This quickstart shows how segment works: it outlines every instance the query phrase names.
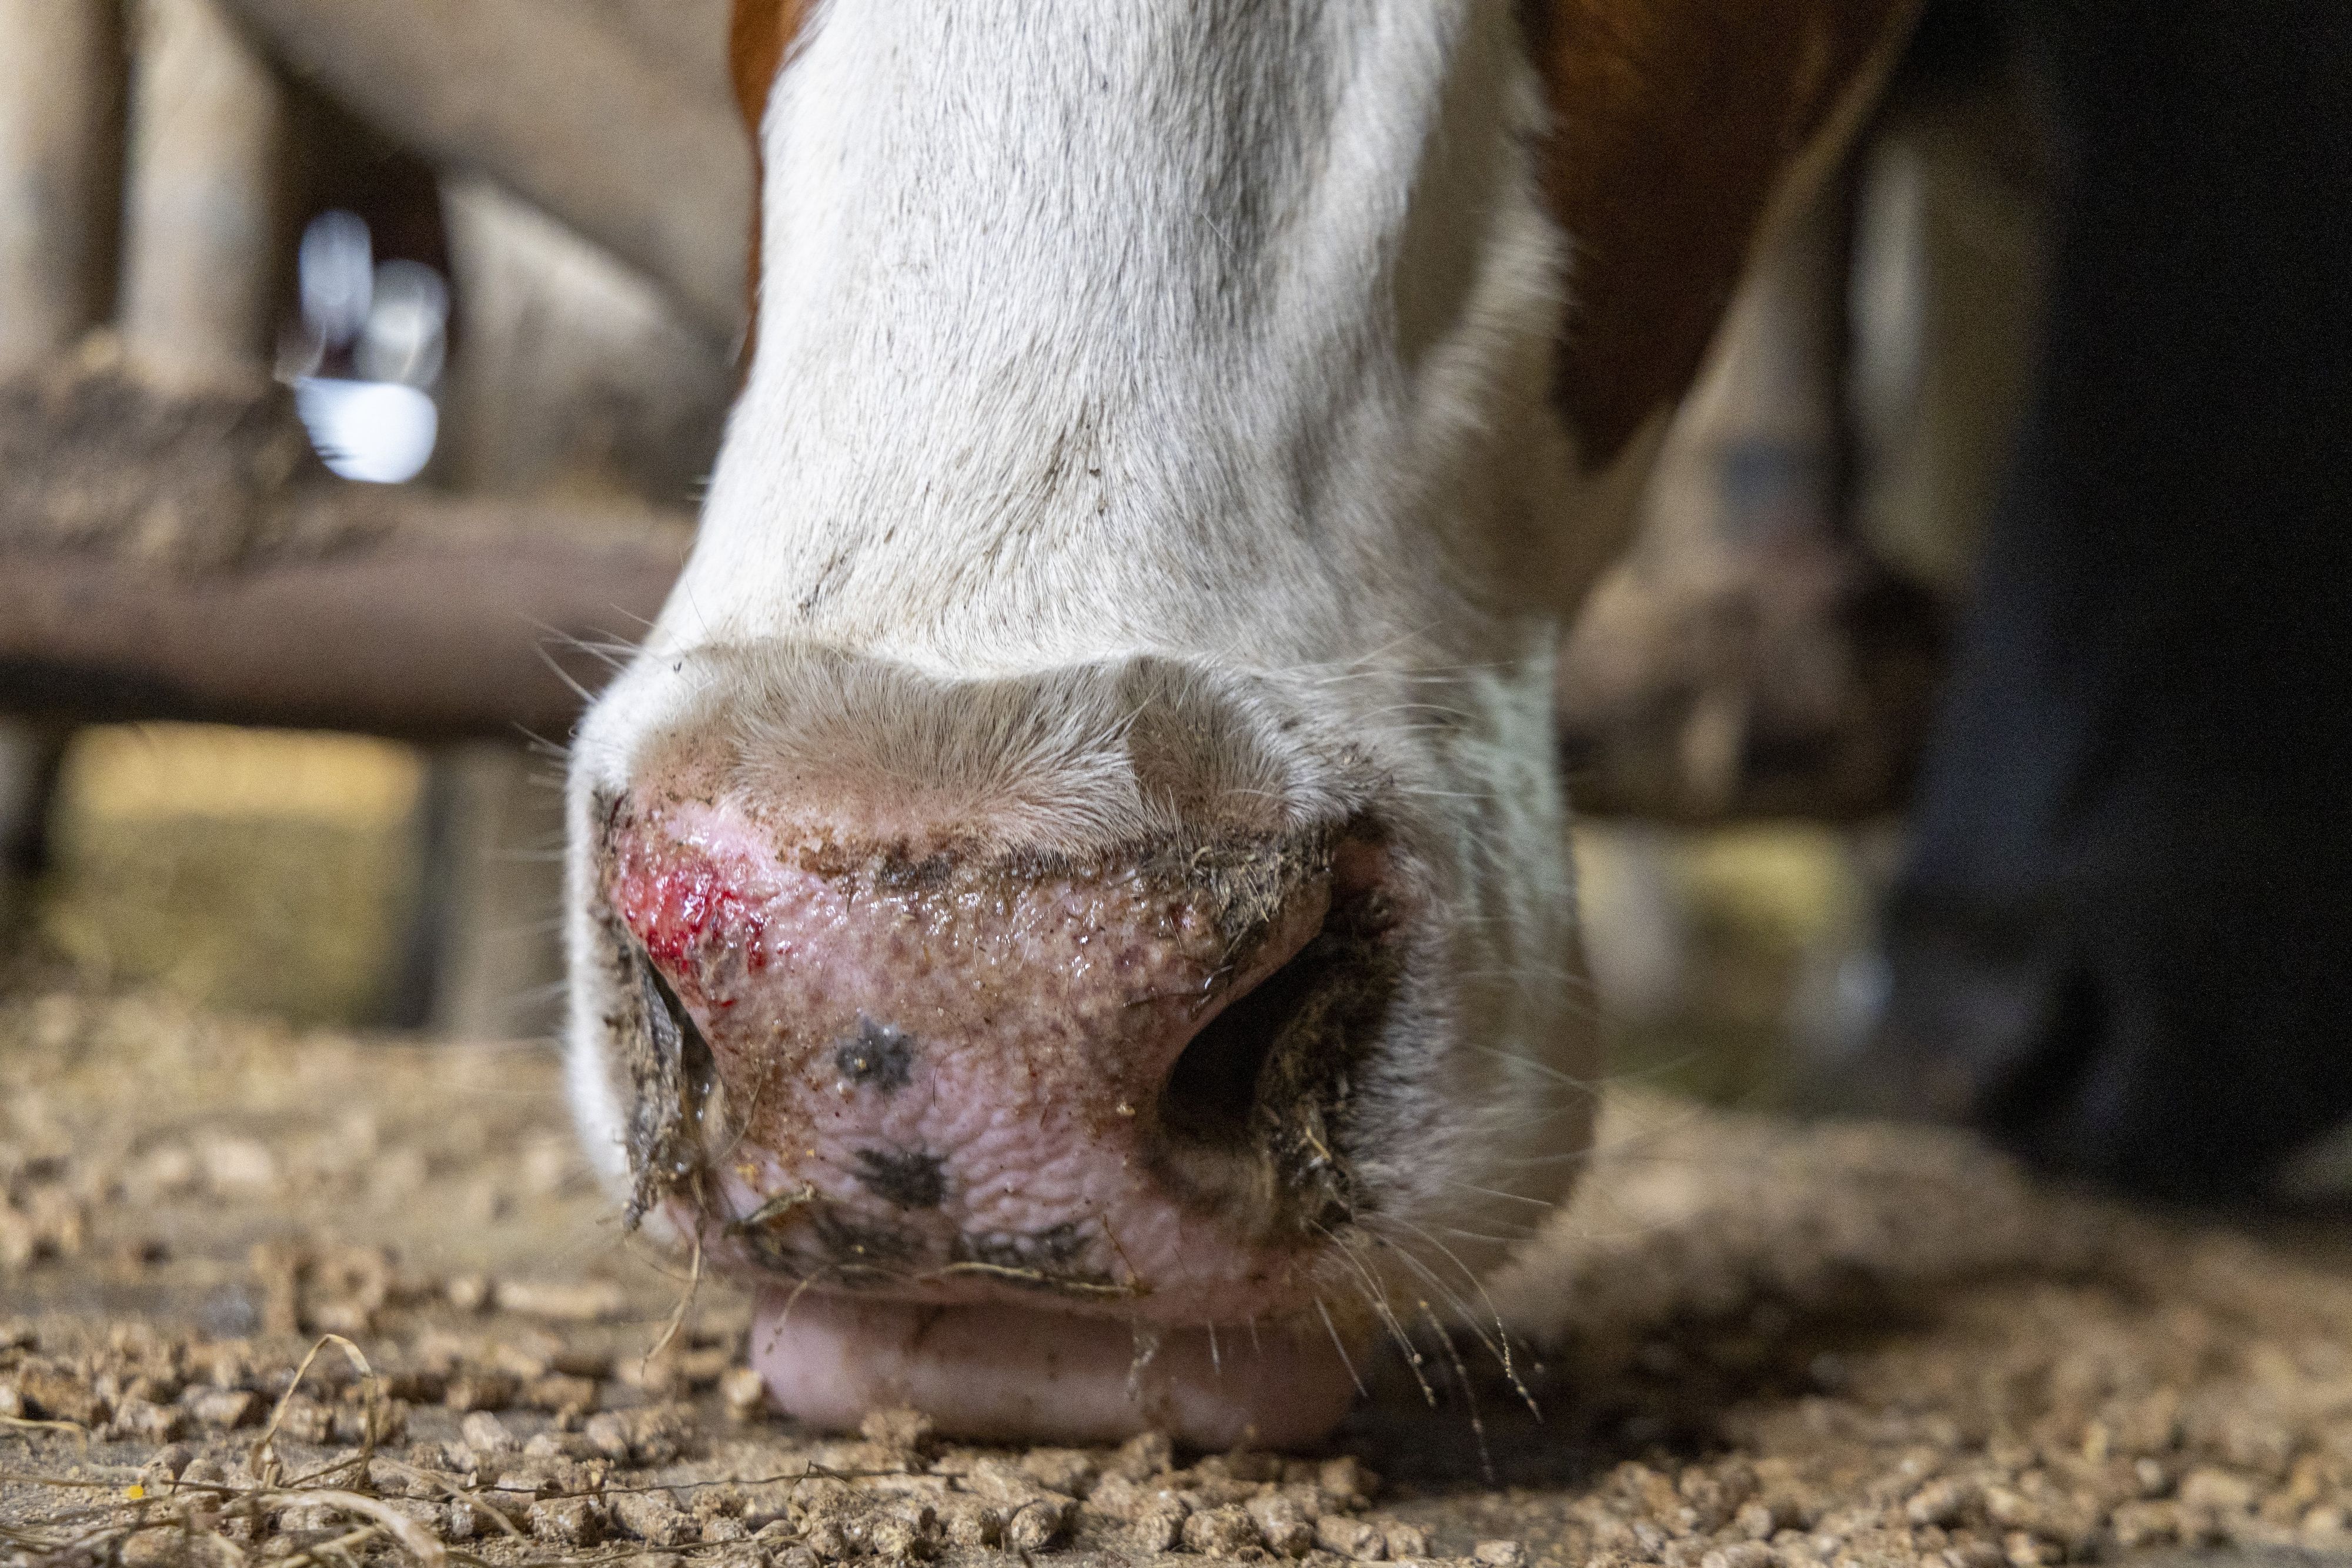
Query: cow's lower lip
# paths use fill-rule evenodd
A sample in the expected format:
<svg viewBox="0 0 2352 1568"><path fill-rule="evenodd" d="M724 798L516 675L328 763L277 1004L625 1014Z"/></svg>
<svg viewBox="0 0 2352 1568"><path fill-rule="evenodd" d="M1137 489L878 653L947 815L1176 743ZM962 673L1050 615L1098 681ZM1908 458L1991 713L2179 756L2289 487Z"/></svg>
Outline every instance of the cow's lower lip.
<svg viewBox="0 0 2352 1568"><path fill-rule="evenodd" d="M1294 1448L1319 1441L1344 1416L1355 1389L1353 1375L1333 1335L1289 1328L1164 1328L1140 1331L1121 1318L1086 1316L1021 1305L937 1306L779 1286L764 1291L756 1307L751 1345L752 1362L786 1413L823 1427L850 1427L870 1410L910 1406L945 1433L975 1439L1103 1443L1150 1429L1202 1448Z"/></svg>

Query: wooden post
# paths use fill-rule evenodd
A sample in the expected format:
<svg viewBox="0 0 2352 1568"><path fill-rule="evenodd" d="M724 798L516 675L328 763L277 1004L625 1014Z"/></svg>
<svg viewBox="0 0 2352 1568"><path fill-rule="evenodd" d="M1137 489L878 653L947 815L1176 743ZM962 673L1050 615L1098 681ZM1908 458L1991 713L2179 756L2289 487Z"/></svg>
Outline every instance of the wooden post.
<svg viewBox="0 0 2352 1568"><path fill-rule="evenodd" d="M121 193L122 49L116 0L0 0L0 377L42 367L109 314L113 294L113 246Z"/></svg>
<svg viewBox="0 0 2352 1568"><path fill-rule="evenodd" d="M730 367L709 336L680 317L671 294L524 202L485 180L459 176L445 184L463 350L452 360L449 476L470 495L541 496L622 489L681 503L710 465L734 382ZM411 940L425 968L415 1020L448 1038L473 1039L550 1037L560 1020L562 821L557 762L513 745L472 740L432 752L425 930Z"/></svg>
<svg viewBox="0 0 2352 1568"><path fill-rule="evenodd" d="M569 638L602 644L640 630L658 610L687 551L684 523L654 528L642 512L605 520L576 507L513 508L397 493L294 510L278 537L325 541L326 549L290 547L190 572L104 550L0 547L0 709L69 721L170 719L345 729L416 739L532 734L561 740L581 706L576 688L604 677L602 653L569 645Z"/></svg>
<svg viewBox="0 0 2352 1568"><path fill-rule="evenodd" d="M138 0L121 329L131 355L168 379L202 382L236 379L264 371L271 333L272 307L289 249L278 210L285 118L284 90L244 37L211 0Z"/></svg>
<svg viewBox="0 0 2352 1568"><path fill-rule="evenodd" d="M1633 548L1587 603L1563 651L1559 707L1563 756L1580 810L1705 821L1744 816L1865 817L1900 805L1925 727L1941 644L1942 612L1926 591L1891 574L1855 539L1845 513L1848 450L1843 404L1852 212L1849 185L1837 181L1779 231L1753 264L1662 450Z"/></svg>
<svg viewBox="0 0 2352 1568"><path fill-rule="evenodd" d="M61 763L72 729L67 724L24 719L0 713L0 956L22 946L30 930L39 886L50 868L50 829Z"/></svg>
<svg viewBox="0 0 2352 1568"><path fill-rule="evenodd" d="M561 936L564 823L561 762L505 742L474 741L439 749L433 758L428 808L435 819L428 829L425 946L430 967L428 999L420 1022L444 1037L485 1040L551 1037L560 1024L564 968Z"/></svg>
<svg viewBox="0 0 2352 1568"><path fill-rule="evenodd" d="M124 55L119 0L0 0L0 380L47 368L112 309L121 183ZM68 724L0 716L0 921L12 932L23 927L31 888L46 867L47 825Z"/></svg>

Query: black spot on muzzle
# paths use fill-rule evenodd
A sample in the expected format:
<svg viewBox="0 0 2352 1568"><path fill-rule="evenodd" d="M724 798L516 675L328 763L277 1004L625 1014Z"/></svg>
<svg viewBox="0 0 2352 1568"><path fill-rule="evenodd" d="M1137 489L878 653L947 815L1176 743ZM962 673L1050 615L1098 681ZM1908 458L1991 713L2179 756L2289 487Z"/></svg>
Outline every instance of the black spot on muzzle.
<svg viewBox="0 0 2352 1568"><path fill-rule="evenodd" d="M944 1163L940 1157L921 1152L870 1148L856 1151L856 1179L867 1190L903 1211L937 1208L945 1199L947 1184Z"/></svg>
<svg viewBox="0 0 2352 1568"><path fill-rule="evenodd" d="M845 1082L888 1094L905 1087L911 1080L914 1051L913 1040L901 1030L860 1015L856 1033L836 1044L834 1060L837 1071Z"/></svg>

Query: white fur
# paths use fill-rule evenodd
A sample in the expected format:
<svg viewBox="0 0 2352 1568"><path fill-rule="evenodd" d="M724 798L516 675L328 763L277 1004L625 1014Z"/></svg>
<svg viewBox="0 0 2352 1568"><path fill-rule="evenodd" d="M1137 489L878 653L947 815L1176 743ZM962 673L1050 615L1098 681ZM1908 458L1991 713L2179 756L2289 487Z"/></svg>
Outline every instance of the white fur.
<svg viewBox="0 0 2352 1568"><path fill-rule="evenodd" d="M587 800L624 783L646 742L694 704L731 699L697 649L793 644L846 649L957 679L1150 654L1252 675L1376 762L1419 825L1448 920L1412 956L1421 972L1374 1093L1385 1138L1364 1169L1393 1224L1499 1236L1523 1229L1570 1178L1594 1053L1579 982L1564 816L1550 747L1553 617L1622 517L1647 442L1622 471L1583 481L1548 400L1567 247L1538 206L1527 147L1541 110L1509 7L1494 0L833 0L806 26L765 122L764 263L756 356L717 466L695 555L639 658L584 722L574 760L572 1086L582 1123L617 1181L619 1118L593 983Z"/></svg>

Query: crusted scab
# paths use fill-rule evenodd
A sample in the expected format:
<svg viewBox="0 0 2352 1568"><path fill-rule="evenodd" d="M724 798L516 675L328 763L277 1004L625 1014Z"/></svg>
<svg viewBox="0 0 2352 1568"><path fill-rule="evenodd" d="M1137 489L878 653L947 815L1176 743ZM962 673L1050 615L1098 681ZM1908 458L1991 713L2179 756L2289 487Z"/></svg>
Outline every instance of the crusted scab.
<svg viewBox="0 0 2352 1568"><path fill-rule="evenodd" d="M804 1279L812 1270L807 1250L797 1244L798 1238L789 1225L772 1222L754 1225L739 1225L731 1228L740 1244L756 1263L772 1272L792 1279Z"/></svg>
<svg viewBox="0 0 2352 1568"><path fill-rule="evenodd" d="M834 1055L835 1068L845 1082L888 1094L905 1087L911 1081L915 1043L905 1031L861 1014L855 1032L836 1044Z"/></svg>
<svg viewBox="0 0 2352 1568"><path fill-rule="evenodd" d="M591 818L599 827L598 848L600 853L608 862L612 855L614 836L622 822L627 797L624 791L609 788L598 788L592 792L589 810Z"/></svg>
<svg viewBox="0 0 2352 1568"><path fill-rule="evenodd" d="M947 1183L944 1159L926 1152L881 1148L864 1148L854 1152L855 1176L866 1189L901 1210L937 1209L946 1197Z"/></svg>

